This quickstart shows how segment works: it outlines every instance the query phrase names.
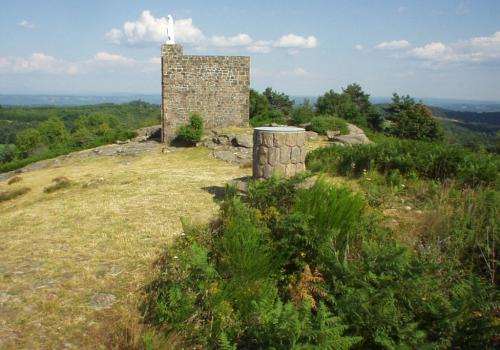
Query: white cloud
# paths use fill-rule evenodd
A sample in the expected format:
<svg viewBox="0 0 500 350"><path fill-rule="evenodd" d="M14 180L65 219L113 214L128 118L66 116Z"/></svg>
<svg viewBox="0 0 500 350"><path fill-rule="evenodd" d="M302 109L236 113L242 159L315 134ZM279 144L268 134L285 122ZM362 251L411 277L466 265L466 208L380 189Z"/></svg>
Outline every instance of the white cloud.
<svg viewBox="0 0 500 350"><path fill-rule="evenodd" d="M34 53L30 56L26 58L20 57L0 57L0 73L26 73L35 72L53 74L74 74L78 73L78 66L75 64L38 52L40 53Z"/></svg>
<svg viewBox="0 0 500 350"><path fill-rule="evenodd" d="M120 44L122 40L123 36L123 32L121 30L114 28L113 28L105 35L108 41L114 44Z"/></svg>
<svg viewBox="0 0 500 350"><path fill-rule="evenodd" d="M289 34L283 36L277 40L274 44L274 46L284 48L315 48L319 42L315 36L310 36L306 37L294 34Z"/></svg>
<svg viewBox="0 0 500 350"><path fill-rule="evenodd" d="M130 58L125 57L121 55L108 53L109 52L99 52L95 54L94 59L97 62L109 63L118 64L128 65L129 64L135 63L135 60Z"/></svg>
<svg viewBox="0 0 500 350"><path fill-rule="evenodd" d="M364 47L362 44L356 44L354 47L356 50L361 51L365 48Z"/></svg>
<svg viewBox="0 0 500 350"><path fill-rule="evenodd" d="M433 59L446 56L451 54L451 49L449 48L441 42L434 42L424 46L415 48L410 51L416 58L425 59Z"/></svg>
<svg viewBox="0 0 500 350"><path fill-rule="evenodd" d="M442 42L433 42L410 50L407 54L412 57L422 60L443 63L470 63L493 62L500 62L500 30L492 35L484 37L476 37L451 44L446 44Z"/></svg>
<svg viewBox="0 0 500 350"><path fill-rule="evenodd" d="M380 49L393 50L402 49L406 48L410 46L410 43L406 40L396 40L392 41L386 41L382 42L375 46L376 49Z"/></svg>
<svg viewBox="0 0 500 350"><path fill-rule="evenodd" d="M281 71L279 75L286 76L303 77L309 75L309 72L308 72L304 69L302 67L298 67L290 71Z"/></svg>
<svg viewBox="0 0 500 350"><path fill-rule="evenodd" d="M214 36L211 38L211 42L213 46L220 47L237 47L246 46L252 43L253 41L251 37L247 34L243 33L239 33L238 35L230 37L222 36Z"/></svg>
<svg viewBox="0 0 500 350"><path fill-rule="evenodd" d="M122 29L113 28L106 33L106 37L111 43L118 44L138 45L138 46L161 43L166 41L167 23L167 18L163 17L155 18L149 10L144 10L139 19L135 21L128 21L124 23ZM198 42L204 38L203 34L200 29L194 26L191 18L174 20L176 40L183 43L193 43Z"/></svg>
<svg viewBox="0 0 500 350"><path fill-rule="evenodd" d="M270 52L272 48L271 49L272 41L260 40L254 42L247 47L247 51L254 53L263 53L265 54Z"/></svg>
<svg viewBox="0 0 500 350"><path fill-rule="evenodd" d="M20 27L27 29L32 29L34 28L34 24L33 24L26 20L23 20L19 22L16 24Z"/></svg>
<svg viewBox="0 0 500 350"><path fill-rule="evenodd" d="M222 48L239 48L254 53L269 53L274 48L280 48L287 49L289 54L295 55L302 49L315 48L318 44L318 39L311 35L307 37L291 33L283 36L275 40L254 40L248 33L242 33L232 36L217 35L209 36L205 35L199 28L194 25L191 18L179 19L174 21L175 35L176 41L179 43L193 46L198 49L202 50L210 47L219 49ZM128 21L124 23L121 29L113 28L105 34L107 40L112 43L117 44L133 46L146 46L157 45L166 41L167 21L166 17L155 17L146 9L136 21Z"/></svg>

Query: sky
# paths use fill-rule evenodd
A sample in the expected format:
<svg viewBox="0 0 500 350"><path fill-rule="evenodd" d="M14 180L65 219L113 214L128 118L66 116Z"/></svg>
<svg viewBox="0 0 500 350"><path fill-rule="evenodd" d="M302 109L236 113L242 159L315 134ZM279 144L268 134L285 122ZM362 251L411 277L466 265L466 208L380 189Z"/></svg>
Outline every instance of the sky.
<svg viewBox="0 0 500 350"><path fill-rule="evenodd" d="M167 14L174 16L176 43L184 45L184 54L201 55L247 55L251 57L251 86L260 91L269 86L290 95L314 96L322 94L331 89L339 91L348 84L356 82L368 93L375 97L390 96L394 92L420 97L449 98L500 101L500 0L367 0L247 1L213 0L209 1L145 0L0 0L0 94L160 94L160 45L166 41Z"/></svg>

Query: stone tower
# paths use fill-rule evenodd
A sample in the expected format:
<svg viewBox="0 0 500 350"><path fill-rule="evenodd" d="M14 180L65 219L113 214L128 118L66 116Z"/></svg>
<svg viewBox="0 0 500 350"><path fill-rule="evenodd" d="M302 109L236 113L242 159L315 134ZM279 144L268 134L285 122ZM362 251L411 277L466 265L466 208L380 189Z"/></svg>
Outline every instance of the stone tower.
<svg viewBox="0 0 500 350"><path fill-rule="evenodd" d="M197 112L203 117L205 129L211 129L232 126L247 127L249 120L249 80L250 58L246 56L191 56L183 54L183 49L181 45L162 45L161 49L162 63L162 104L161 111L162 133L162 142L168 142L173 140L180 125L189 123L190 113Z"/></svg>

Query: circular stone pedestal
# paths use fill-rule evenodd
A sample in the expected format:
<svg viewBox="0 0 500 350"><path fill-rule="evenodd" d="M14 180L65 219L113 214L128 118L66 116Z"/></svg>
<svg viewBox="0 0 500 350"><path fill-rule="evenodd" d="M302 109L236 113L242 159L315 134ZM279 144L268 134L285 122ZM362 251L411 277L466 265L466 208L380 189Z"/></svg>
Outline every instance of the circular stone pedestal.
<svg viewBox="0 0 500 350"><path fill-rule="evenodd" d="M253 178L269 178L274 174L279 174L288 178L291 177L297 173L305 170L305 158L306 154L305 135L305 130L301 128L291 127L260 127L254 128L253 157Z"/></svg>

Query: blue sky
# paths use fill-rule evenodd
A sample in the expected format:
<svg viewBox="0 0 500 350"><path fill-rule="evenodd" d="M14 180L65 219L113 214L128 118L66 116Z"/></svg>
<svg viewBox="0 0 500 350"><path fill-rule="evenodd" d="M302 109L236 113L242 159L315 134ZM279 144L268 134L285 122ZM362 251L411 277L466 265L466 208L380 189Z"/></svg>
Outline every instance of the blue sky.
<svg viewBox="0 0 500 350"><path fill-rule="evenodd" d="M61 94L160 93L160 79L159 46L165 39L165 17L171 13L175 20L176 42L184 45L185 54L251 55L251 86L259 90L269 86L291 95L319 95L330 89L338 90L352 82L358 82L371 96L388 96L395 92L421 97L458 98L500 101L500 0L473 0L407 1L403 0L329 1L310 0L306 1L214 1L65 0L2 0L0 18L0 93Z"/></svg>

